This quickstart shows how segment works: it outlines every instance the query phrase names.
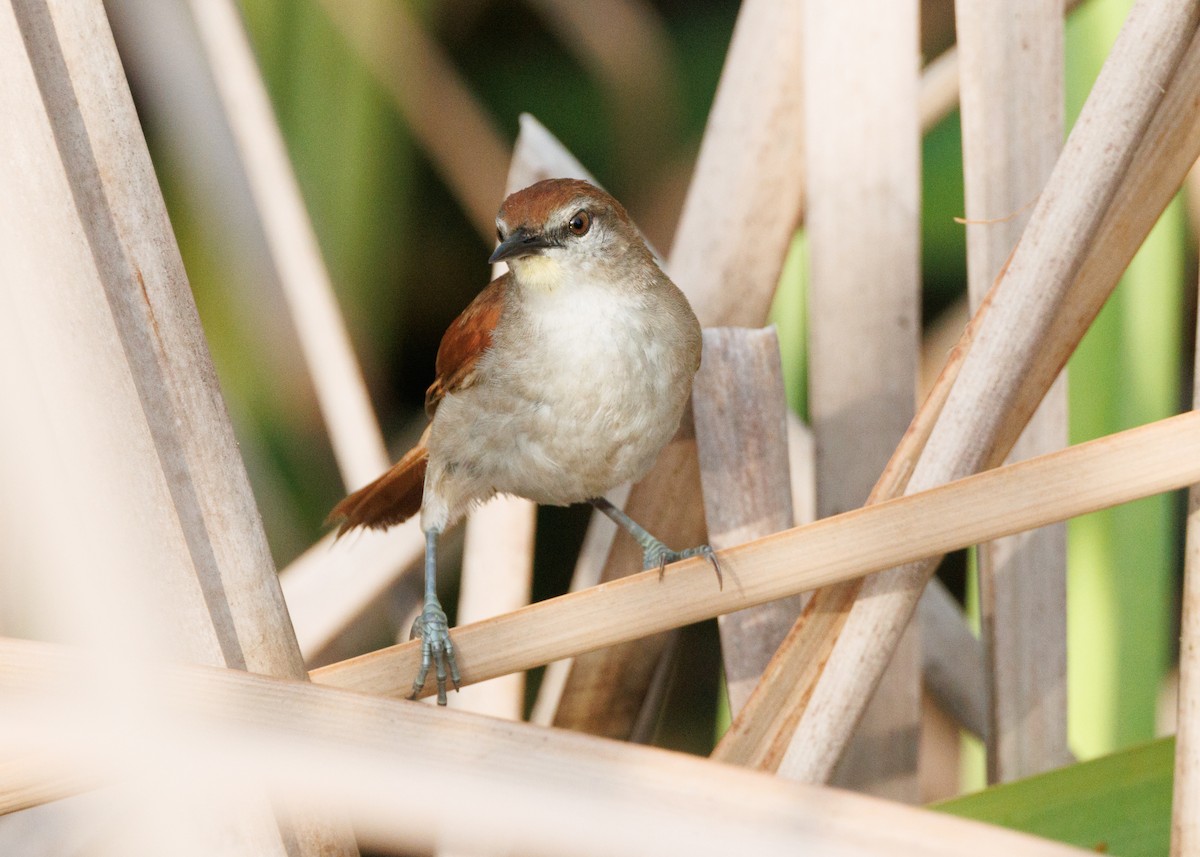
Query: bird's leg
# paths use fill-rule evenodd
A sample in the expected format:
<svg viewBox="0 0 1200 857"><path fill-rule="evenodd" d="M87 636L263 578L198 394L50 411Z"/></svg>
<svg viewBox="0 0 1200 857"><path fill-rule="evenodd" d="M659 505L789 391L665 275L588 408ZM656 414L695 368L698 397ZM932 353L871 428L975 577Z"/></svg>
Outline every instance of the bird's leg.
<svg viewBox="0 0 1200 857"><path fill-rule="evenodd" d="M604 497L597 497L587 501L629 533L643 549L644 561L644 570L658 568L661 574L665 572L666 565L680 560L698 556L703 556L711 562L716 572L719 586L723 588L722 571L713 548L706 544L680 551L672 550L642 527L622 510L616 507Z"/></svg>
<svg viewBox="0 0 1200 857"><path fill-rule="evenodd" d="M435 667L438 705L447 705L446 685L447 673L456 690L460 689L460 677L449 633L448 619L438 599L436 591L436 550L438 531L430 530L425 533L426 541L425 564L425 591L423 611L414 622L410 637L422 639L421 665L413 686L411 699L416 699L422 690L431 665Z"/></svg>

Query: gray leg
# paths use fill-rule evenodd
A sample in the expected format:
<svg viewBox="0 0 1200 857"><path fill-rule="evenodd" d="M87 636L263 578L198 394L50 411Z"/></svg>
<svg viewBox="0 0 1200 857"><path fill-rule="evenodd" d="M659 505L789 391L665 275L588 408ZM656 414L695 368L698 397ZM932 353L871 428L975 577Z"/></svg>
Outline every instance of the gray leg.
<svg viewBox="0 0 1200 857"><path fill-rule="evenodd" d="M713 549L707 544L679 551L673 551L642 527L627 514L601 496L588 501L631 535L643 549L644 559L644 569L659 568L661 574L665 572L666 565L680 560L698 556L703 556L711 562L717 574L719 587L723 588L722 570Z"/></svg>
<svg viewBox="0 0 1200 857"><path fill-rule="evenodd" d="M415 700L423 688L431 665L435 667L438 705L447 705L446 685L447 673L456 690L460 689L460 677L450 636L447 617L439 602L436 591L436 548L438 532L429 530L425 535L426 539L425 568L425 591L423 611L414 622L410 637L422 639L422 661L410 698Z"/></svg>

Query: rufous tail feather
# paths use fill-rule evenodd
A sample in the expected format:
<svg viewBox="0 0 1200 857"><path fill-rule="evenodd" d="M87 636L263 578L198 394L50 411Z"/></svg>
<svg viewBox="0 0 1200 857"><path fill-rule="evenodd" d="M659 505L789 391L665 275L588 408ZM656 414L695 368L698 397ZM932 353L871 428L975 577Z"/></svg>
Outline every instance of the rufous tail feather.
<svg viewBox="0 0 1200 857"><path fill-rule="evenodd" d="M427 447L422 443L412 449L379 478L344 498L331 512L326 524L338 523L338 537L357 527L382 529L401 523L420 511L428 458Z"/></svg>

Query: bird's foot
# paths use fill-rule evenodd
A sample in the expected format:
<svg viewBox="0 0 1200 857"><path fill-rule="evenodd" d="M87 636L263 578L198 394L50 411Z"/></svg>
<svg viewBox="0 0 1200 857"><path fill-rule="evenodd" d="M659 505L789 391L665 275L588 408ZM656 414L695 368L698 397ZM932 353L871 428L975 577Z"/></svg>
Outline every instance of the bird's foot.
<svg viewBox="0 0 1200 857"><path fill-rule="evenodd" d="M660 577L665 573L665 565L681 560L698 556L706 557L716 570L719 587L723 588L722 570L712 547L708 545L702 545L681 551L673 551L624 512L603 497L595 497L587 501L629 533L643 549L644 559L644 571L659 567Z"/></svg>
<svg viewBox="0 0 1200 857"><path fill-rule="evenodd" d="M450 636L447 616L439 603L428 603L412 625L411 639L419 637L422 641L422 652L421 665L415 681L410 699L416 699L422 691L431 665L435 668L438 704L443 706L447 704L446 684L447 674L455 689L459 691L461 680Z"/></svg>
<svg viewBox="0 0 1200 857"><path fill-rule="evenodd" d="M719 587L723 589L723 581L722 570L715 552L712 547L706 544L680 551L672 550L656 538L651 537L642 544L644 555L644 570L658 568L661 576L665 573L666 566L671 563L698 556L706 558L713 566L717 576Z"/></svg>

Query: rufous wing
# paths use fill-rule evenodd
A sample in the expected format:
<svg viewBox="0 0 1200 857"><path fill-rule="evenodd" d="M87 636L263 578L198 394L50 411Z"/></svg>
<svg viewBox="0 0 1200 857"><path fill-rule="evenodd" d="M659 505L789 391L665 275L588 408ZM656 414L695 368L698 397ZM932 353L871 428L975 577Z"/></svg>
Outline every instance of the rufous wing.
<svg viewBox="0 0 1200 857"><path fill-rule="evenodd" d="M492 344L492 335L502 311L509 275L505 274L490 283L454 321L443 336L436 359L436 379L426 393L426 412L431 418L445 395L467 388L475 381L475 368L479 358ZM427 429L420 442L379 478L344 498L330 514L327 523L339 523L338 536L356 527L383 529L401 523L419 512L422 502L428 455L426 445Z"/></svg>
<svg viewBox="0 0 1200 857"><path fill-rule="evenodd" d="M446 394L467 388L475 381L475 368L480 357L492 345L492 335L502 313L510 275L506 273L491 282L454 321L442 337L436 360L436 381L427 389L425 405L427 414L431 417Z"/></svg>

